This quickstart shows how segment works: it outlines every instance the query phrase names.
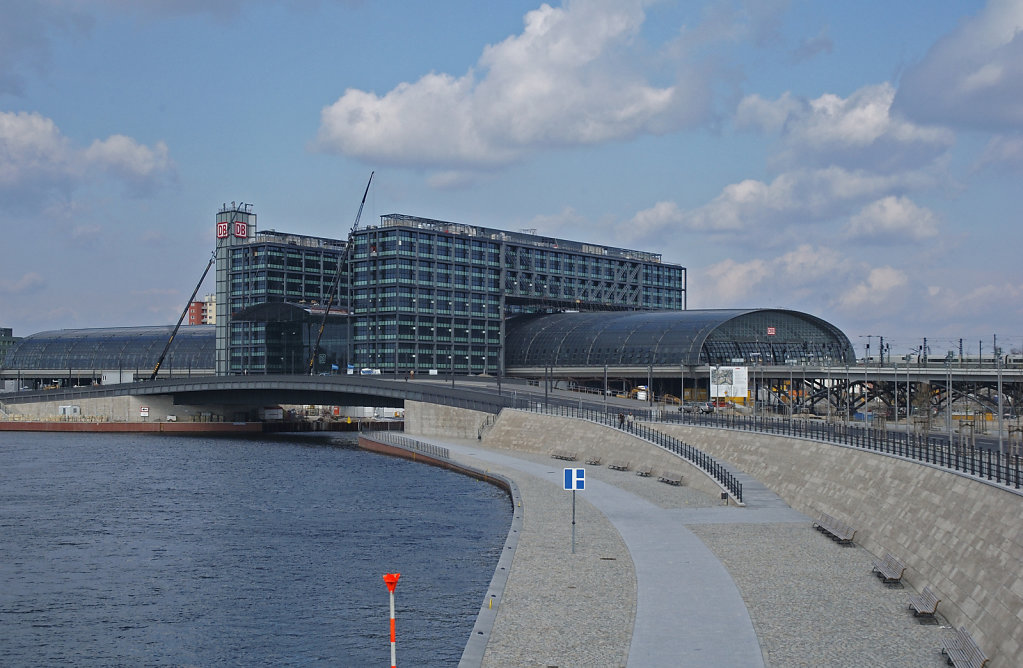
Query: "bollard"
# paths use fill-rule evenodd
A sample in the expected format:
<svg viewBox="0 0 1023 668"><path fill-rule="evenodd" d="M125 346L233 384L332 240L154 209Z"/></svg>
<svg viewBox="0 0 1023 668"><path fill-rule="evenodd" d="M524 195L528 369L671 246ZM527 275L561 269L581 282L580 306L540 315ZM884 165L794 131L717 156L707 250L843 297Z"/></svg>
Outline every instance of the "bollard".
<svg viewBox="0 0 1023 668"><path fill-rule="evenodd" d="M400 577L400 573L390 573L382 575L390 594L390 637L391 659L391 668L396 668L396 645L395 622L395 616L394 593L396 585Z"/></svg>

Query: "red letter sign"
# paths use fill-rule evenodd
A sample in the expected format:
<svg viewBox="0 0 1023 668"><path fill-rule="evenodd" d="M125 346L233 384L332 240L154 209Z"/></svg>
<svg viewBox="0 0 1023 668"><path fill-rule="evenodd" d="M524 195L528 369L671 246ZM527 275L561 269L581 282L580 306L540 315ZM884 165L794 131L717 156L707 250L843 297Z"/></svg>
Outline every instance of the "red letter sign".
<svg viewBox="0 0 1023 668"><path fill-rule="evenodd" d="M227 238L229 235L229 224L226 222L217 222L217 238L220 239Z"/></svg>
<svg viewBox="0 0 1023 668"><path fill-rule="evenodd" d="M238 238L246 238L247 234L247 224L244 222L234 221L234 236Z"/></svg>

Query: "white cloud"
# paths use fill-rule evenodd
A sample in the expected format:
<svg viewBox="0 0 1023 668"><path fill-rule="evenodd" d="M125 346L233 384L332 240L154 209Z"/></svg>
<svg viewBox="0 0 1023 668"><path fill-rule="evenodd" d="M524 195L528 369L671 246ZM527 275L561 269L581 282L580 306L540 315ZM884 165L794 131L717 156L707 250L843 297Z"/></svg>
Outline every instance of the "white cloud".
<svg viewBox="0 0 1023 668"><path fill-rule="evenodd" d="M86 149L78 149L61 132L53 120L34 112L0 112L0 190L12 193L43 190L77 184L93 178L98 174L107 174L133 186L150 185L172 172L167 146L159 141L152 147L141 145L132 138L116 134L104 140L96 140Z"/></svg>
<svg viewBox="0 0 1023 668"><path fill-rule="evenodd" d="M317 150L341 153L379 162L437 168L458 168L506 165L534 151L555 146L574 146L626 139L645 133L659 134L698 123L708 117L711 92L700 74L679 71L673 84L660 86L648 83L644 73L630 63L645 16L642 0L575 0L558 9L545 4L525 15L523 32L485 48L475 68L460 77L433 72L412 83L402 83L381 96L352 88L321 112L321 126L314 146Z"/></svg>
<svg viewBox="0 0 1023 668"><path fill-rule="evenodd" d="M171 165L166 144L160 140L151 148L140 144L130 137L117 134L103 140L95 140L90 147L83 152L82 156L86 163L101 168L128 179L144 179L169 170Z"/></svg>
<svg viewBox="0 0 1023 668"><path fill-rule="evenodd" d="M837 301L837 306L842 310L848 312L860 312L865 308L872 308L886 306L890 309L892 305L893 296L908 286L908 276L900 270L887 266L870 269L863 281L854 284L841 294Z"/></svg>
<svg viewBox="0 0 1023 668"><path fill-rule="evenodd" d="M866 206L858 213L851 217L845 229L845 233L848 238L883 243L899 243L911 241L919 241L936 236L938 232L936 215L927 208L918 206L913 201L906 197L887 196Z"/></svg>
<svg viewBox="0 0 1023 668"><path fill-rule="evenodd" d="M897 171L928 163L952 145L955 136L948 130L940 127L918 125L891 111L896 89L887 83L862 87L846 98L828 93L814 99L795 98L787 92L774 101L754 95L743 98L737 109L735 123L739 129L755 129L780 134L784 148L775 159L778 164L796 166L836 164L880 171Z"/></svg>
<svg viewBox="0 0 1023 668"><path fill-rule="evenodd" d="M1007 168L1016 170L1023 169L1023 134L1013 134L1011 135L998 135L991 138L977 162L975 169L989 168L998 169Z"/></svg>
<svg viewBox="0 0 1023 668"><path fill-rule="evenodd" d="M998 131L1018 129L1023 123L1023 4L1017 0L991 0L979 14L962 23L952 32L935 43L920 63L908 69L901 79L895 107L908 116L925 122Z"/></svg>
<svg viewBox="0 0 1023 668"><path fill-rule="evenodd" d="M744 308L753 305L769 305L816 313L828 318L832 314L859 320L873 318L881 314L898 313L909 300L910 279L903 271L887 266L874 266L848 257L839 249L808 244L801 245L780 255L754 258L744 262L730 258L703 268L690 270L691 308Z"/></svg>
<svg viewBox="0 0 1023 668"><path fill-rule="evenodd" d="M828 29L825 27L815 36L811 38L805 38L801 41L800 46L791 52L791 61L795 63L803 62L811 59L817 55L825 52L829 54L833 51L834 44L828 33Z"/></svg>
<svg viewBox="0 0 1023 668"><path fill-rule="evenodd" d="M770 262L758 258L742 264L730 258L708 267L705 271L706 281L700 281L701 289L694 300L697 308L708 308L713 303L716 307L735 306L750 301L761 283L770 277L771 271ZM689 279L695 283L694 277Z"/></svg>
<svg viewBox="0 0 1023 668"><path fill-rule="evenodd" d="M793 97L789 92L785 93L775 101L765 99L756 94L749 95L741 100L737 108L734 121L737 128L742 129L758 129L764 132L773 133L781 132L790 118L800 113L804 109L806 102Z"/></svg>
<svg viewBox="0 0 1023 668"><path fill-rule="evenodd" d="M676 221L695 231L736 234L741 233L760 235L766 227L776 231L782 227L803 226L829 220L847 213L865 201L876 198L896 189L916 187L930 184L934 181L929 175L915 172L890 175L876 174L864 171L851 171L835 166L822 169L794 171L780 174L770 184L750 179L726 186L720 195L706 205L676 217Z"/></svg>
<svg viewBox="0 0 1023 668"><path fill-rule="evenodd" d="M694 272L690 280L705 304L732 307L744 306L753 301L777 300L781 294L785 300L798 302L811 297L829 293L826 285L852 275L858 266L845 259L834 249L803 244L787 252L770 258L756 258L744 263L730 258Z"/></svg>
<svg viewBox="0 0 1023 668"><path fill-rule="evenodd" d="M17 295L21 295L30 294L38 291L46 286L46 282L41 275L35 272L29 272L14 280L4 279L0 279L0 294Z"/></svg>
<svg viewBox="0 0 1023 668"><path fill-rule="evenodd" d="M989 316L996 310L1003 321L1007 316L1018 321L1023 317L1023 283L1006 282L1001 284L985 284L973 286L934 286L927 292L928 300L926 307L933 312L945 314L963 320L982 318L989 322L998 320Z"/></svg>
<svg viewBox="0 0 1023 668"><path fill-rule="evenodd" d="M38 179L53 179L73 175L80 169L68 140L63 137L53 121L36 113L19 112L15 113L0 112L0 188L15 188Z"/></svg>

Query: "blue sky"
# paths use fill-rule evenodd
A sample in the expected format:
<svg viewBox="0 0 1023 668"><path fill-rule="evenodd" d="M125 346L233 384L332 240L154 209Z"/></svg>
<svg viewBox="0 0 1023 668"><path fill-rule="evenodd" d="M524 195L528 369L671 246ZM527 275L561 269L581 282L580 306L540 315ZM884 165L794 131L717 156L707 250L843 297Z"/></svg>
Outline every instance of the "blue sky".
<svg viewBox="0 0 1023 668"><path fill-rule="evenodd" d="M370 170L376 171L362 224L389 213L402 213L654 251L689 269L690 308L783 307L812 313L842 328L861 352L868 336L884 336L894 353L909 351L927 338L934 355L952 348L990 352L994 334L1004 348L1023 348L1023 280L1018 186L1023 168L1023 1L899 3L877 2L576 0L562 3L261 0L0 0L0 323L21 335L52 329L173 323L214 247L214 215L224 201L252 202L262 228L343 238L352 224Z"/></svg>

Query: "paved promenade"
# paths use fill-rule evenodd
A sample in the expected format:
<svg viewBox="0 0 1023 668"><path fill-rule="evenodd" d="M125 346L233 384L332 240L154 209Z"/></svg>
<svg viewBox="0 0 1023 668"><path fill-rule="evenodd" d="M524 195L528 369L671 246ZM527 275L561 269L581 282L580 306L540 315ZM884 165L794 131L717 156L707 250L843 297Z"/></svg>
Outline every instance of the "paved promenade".
<svg viewBox="0 0 1023 668"><path fill-rule="evenodd" d="M570 463L587 469L587 489L576 494L576 554L571 554L571 493L563 490L563 462L540 455L484 447L478 442L417 438L449 447L453 460L512 478L522 497L523 523L511 569L481 665L487 667L526 666L544 668L578 666L885 666L934 667L945 665L940 653L940 623L921 623L907 610L908 589L887 587L871 574L872 556L860 547L840 547L812 529L810 519L793 510L757 481L743 477L745 508L725 507L704 493L601 467Z"/></svg>

